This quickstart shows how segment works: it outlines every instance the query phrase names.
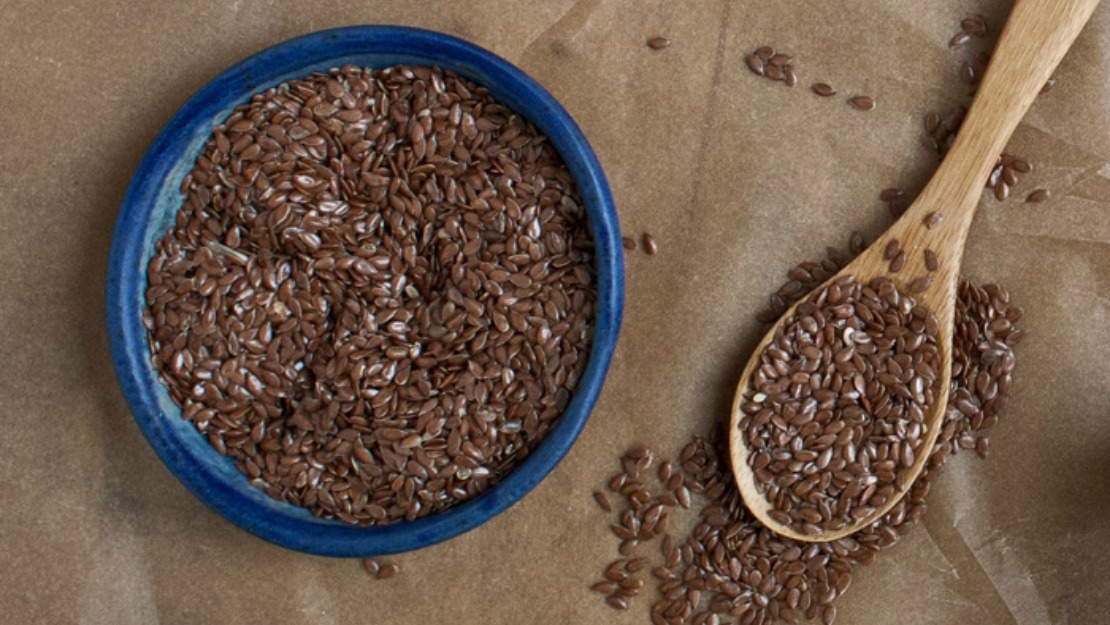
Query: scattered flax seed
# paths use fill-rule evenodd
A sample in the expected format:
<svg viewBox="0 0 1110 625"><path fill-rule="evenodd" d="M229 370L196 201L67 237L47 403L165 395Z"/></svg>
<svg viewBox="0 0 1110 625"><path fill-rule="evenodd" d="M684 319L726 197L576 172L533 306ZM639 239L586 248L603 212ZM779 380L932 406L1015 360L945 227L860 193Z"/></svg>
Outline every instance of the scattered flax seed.
<svg viewBox="0 0 1110 625"><path fill-rule="evenodd" d="M647 42L648 47L654 50L660 50L668 47L672 45L671 39L663 36L655 36L648 39Z"/></svg>
<svg viewBox="0 0 1110 625"><path fill-rule="evenodd" d="M1040 203L1050 199L1051 194L1047 189L1039 188L1029 193L1026 198L1026 202L1031 203Z"/></svg>
<svg viewBox="0 0 1110 625"><path fill-rule="evenodd" d="M1010 191L1010 186L1003 181L998 181L994 186L994 195L998 201L1005 201L1009 197Z"/></svg>
<svg viewBox="0 0 1110 625"><path fill-rule="evenodd" d="M980 15L974 15L964 18L961 22L961 28L963 32L976 37L983 37L987 35L988 31L988 26L984 17Z"/></svg>
<svg viewBox="0 0 1110 625"><path fill-rule="evenodd" d="M816 94L823 97L829 97L837 94L837 90L831 85L827 83L819 82L820 83L815 83L811 86L811 90Z"/></svg>
<svg viewBox="0 0 1110 625"><path fill-rule="evenodd" d="M965 32L960 32L955 35L949 42L949 47L957 47L962 46L969 42L971 38L971 35Z"/></svg>
<svg viewBox="0 0 1110 625"><path fill-rule="evenodd" d="M961 80L967 84L972 85L976 84L978 81L978 75L977 75L974 67L968 62L964 62L961 67L960 76Z"/></svg>
<svg viewBox="0 0 1110 625"><path fill-rule="evenodd" d="M615 594L606 598L606 603L611 607L618 610L628 610L628 602L626 598Z"/></svg>
<svg viewBox="0 0 1110 625"><path fill-rule="evenodd" d="M854 108L861 111L872 111L875 107L875 100L869 96L863 95L855 96L848 100L849 104Z"/></svg>
<svg viewBox="0 0 1110 625"><path fill-rule="evenodd" d="M1056 77L1050 77L1042 88L1038 95L1043 95L1047 93L1053 89L1056 83Z"/></svg>
<svg viewBox="0 0 1110 625"><path fill-rule="evenodd" d="M939 267L938 257L934 251L930 249L926 249L924 252L924 262L928 271L935 272Z"/></svg>
<svg viewBox="0 0 1110 625"><path fill-rule="evenodd" d="M777 82L782 82L789 87L795 86L798 81L798 76L792 64L792 58L789 54L775 52L770 46L762 46L744 58L745 63L752 72L756 74Z"/></svg>
<svg viewBox="0 0 1110 625"><path fill-rule="evenodd" d="M801 620L831 624L837 619L836 603L849 589L858 566L869 564L917 525L925 512L927 494L947 459L962 450L988 451L988 431L997 424L1011 387L1015 345L1022 331L1015 326L1023 311L1012 304L1007 291L995 285L976 286L961 280L958 290L952 348L953 374L948 406L935 445L928 452L924 470L902 499L885 517L849 538L825 543L801 543L780 537L756 522L745 508L733 483L725 432L720 427L688 441L673 458L673 475L665 480L650 473L640 473L634 492L647 494L647 505L631 498L632 491L622 494L623 514L634 525L656 504L661 504L681 527L692 526L692 530L678 534L659 533L639 543L637 550L658 539L642 556L655 556L650 576L657 589L650 600L652 624L695 623L699 625L792 623ZM629 581L632 564L621 559L613 563L593 589L607 597L637 586L640 580ZM800 291L784 300L790 306L825 281L824 262L805 262L790 271L790 283L802 278ZM835 272L866 246L861 236L853 235L848 253L839 252L827 259ZM680 488L696 496L689 512L676 507L671 491ZM630 595L619 608L631 605Z"/></svg>
<svg viewBox="0 0 1110 625"><path fill-rule="evenodd" d="M381 567L380 563L375 558L362 558L362 565L364 569L369 575L373 576L377 575Z"/></svg>
<svg viewBox="0 0 1110 625"><path fill-rule="evenodd" d="M760 76L765 76L764 61L755 55L753 54L745 57L745 63L752 72Z"/></svg>
<svg viewBox="0 0 1110 625"><path fill-rule="evenodd" d="M636 243L634 239L625 235L622 239L622 245L625 250L632 251L636 249Z"/></svg>
<svg viewBox="0 0 1110 625"><path fill-rule="evenodd" d="M784 68L784 76L783 80L787 87L792 87L797 86L798 78L793 67L788 65Z"/></svg>
<svg viewBox="0 0 1110 625"><path fill-rule="evenodd" d="M897 273L901 271L904 266L907 259L907 252L901 249L894 258L890 260L888 267L889 273Z"/></svg>
<svg viewBox="0 0 1110 625"><path fill-rule="evenodd" d="M933 278L929 276L924 276L916 279L909 284L908 289L911 293L918 293L927 289L933 282Z"/></svg>
<svg viewBox="0 0 1110 625"><path fill-rule="evenodd" d="M885 247L884 250L884 259L891 260L895 258L901 251L900 242L896 239L891 239Z"/></svg>
<svg viewBox="0 0 1110 625"><path fill-rule="evenodd" d="M891 202L902 198L905 192L898 188L890 187L892 188L887 188L881 191L879 197L882 202Z"/></svg>
<svg viewBox="0 0 1110 625"><path fill-rule="evenodd" d="M943 220L943 214L939 212L932 212L925 217L923 222L927 229L933 229L940 224Z"/></svg>
<svg viewBox="0 0 1110 625"><path fill-rule="evenodd" d="M610 503L607 497L603 492L599 491L594 491L593 496L597 504L603 511L607 512L611 512L612 508Z"/></svg>
<svg viewBox="0 0 1110 625"><path fill-rule="evenodd" d="M400 568L397 564L391 563L383 563L376 575L376 579L390 579L396 576L399 572Z"/></svg>
<svg viewBox="0 0 1110 625"><path fill-rule="evenodd" d="M652 235L645 232L642 236L642 243L645 254L654 255L658 252L658 244Z"/></svg>

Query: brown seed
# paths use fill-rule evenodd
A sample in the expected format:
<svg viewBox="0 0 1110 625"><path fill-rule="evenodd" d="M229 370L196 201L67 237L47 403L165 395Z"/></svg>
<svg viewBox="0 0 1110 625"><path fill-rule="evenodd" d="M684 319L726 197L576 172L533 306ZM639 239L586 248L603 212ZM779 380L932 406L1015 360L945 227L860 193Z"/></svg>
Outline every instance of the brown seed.
<svg viewBox="0 0 1110 625"><path fill-rule="evenodd" d="M652 235L645 232L642 236L642 243L645 254L654 255L658 252L658 247L657 243Z"/></svg>
<svg viewBox="0 0 1110 625"><path fill-rule="evenodd" d="M918 293L924 291L932 284L933 278L928 276L924 276L915 279L910 284L908 288L911 293Z"/></svg>
<svg viewBox="0 0 1110 625"><path fill-rule="evenodd" d="M965 45L972 38L969 34L965 32L961 32L956 34L949 42L949 47L957 47Z"/></svg>
<svg viewBox="0 0 1110 625"><path fill-rule="evenodd" d="M975 15L961 19L961 28L964 33L978 37L982 37L987 34L988 28L985 19L979 15Z"/></svg>
<svg viewBox="0 0 1110 625"><path fill-rule="evenodd" d="M599 508L606 512L611 512L612 508L610 503L608 499L604 493L600 491L594 491L593 496Z"/></svg>
<svg viewBox="0 0 1110 625"><path fill-rule="evenodd" d="M1026 198L1026 202L1033 203L1041 203L1051 198L1050 192L1046 189L1040 188L1030 192Z"/></svg>
<svg viewBox="0 0 1110 625"><path fill-rule="evenodd" d="M637 247L634 239L630 237L624 236L622 239L622 245L624 249L630 251L634 251Z"/></svg>
<svg viewBox="0 0 1110 625"><path fill-rule="evenodd" d="M901 251L900 242L896 239L891 239L884 248L884 259L891 260L898 256Z"/></svg>
<svg viewBox="0 0 1110 625"><path fill-rule="evenodd" d="M943 220L943 214L938 212L930 212L924 219L923 223L928 229L932 229L938 226Z"/></svg>
<svg viewBox="0 0 1110 625"><path fill-rule="evenodd" d="M788 65L784 67L784 75L783 80L787 87L793 87L797 85L798 79L797 75L795 71L792 66Z"/></svg>
<svg viewBox="0 0 1110 625"><path fill-rule="evenodd" d="M765 62L754 54L746 56L744 60L748 68L754 73L761 76L765 75Z"/></svg>
<svg viewBox="0 0 1110 625"><path fill-rule="evenodd" d="M380 563L376 559L372 558L363 558L361 562L364 569L368 574L372 576L376 576L380 569Z"/></svg>
<svg viewBox="0 0 1110 625"><path fill-rule="evenodd" d="M939 267L939 262L936 253L930 249L926 249L924 252L924 262L928 271L935 272Z"/></svg>
<svg viewBox="0 0 1110 625"><path fill-rule="evenodd" d="M392 563L382 564L376 575L377 579L390 579L396 576L399 572L399 565Z"/></svg>
<svg viewBox="0 0 1110 625"><path fill-rule="evenodd" d="M977 439L975 445L975 449L980 458L986 458L989 452L989 440L985 437L981 437Z"/></svg>
<svg viewBox="0 0 1110 625"><path fill-rule="evenodd" d="M895 257L890 262L888 268L889 272L894 273L899 273L906 263L907 256L905 251L899 251Z"/></svg>
<svg viewBox="0 0 1110 625"><path fill-rule="evenodd" d="M900 189L891 187L893 188L887 188L881 191L880 196L880 200L884 202L891 202L900 199L904 196L904 192Z"/></svg>
<svg viewBox="0 0 1110 625"><path fill-rule="evenodd" d="M1053 89L1055 85L1056 81L1055 77L1050 77L1042 88L1038 95L1043 95L1047 93Z"/></svg>
<svg viewBox="0 0 1110 625"><path fill-rule="evenodd" d="M754 55L762 61L767 62L773 57L775 53L773 49L769 46L761 46L755 50Z"/></svg>
<svg viewBox="0 0 1110 625"><path fill-rule="evenodd" d="M672 45L672 42L669 38L661 36L653 36L647 40L648 47L654 50L660 50L668 47Z"/></svg>
<svg viewBox="0 0 1110 625"><path fill-rule="evenodd" d="M606 598L606 603L611 607L618 610L628 610L628 604L627 599L618 595L611 595Z"/></svg>
<svg viewBox="0 0 1110 625"><path fill-rule="evenodd" d="M859 95L860 96L855 96L849 99L849 104L854 108L861 111L872 111L875 107L875 100L869 96Z"/></svg>
<svg viewBox="0 0 1110 625"><path fill-rule="evenodd" d="M829 97L837 94L837 90L831 85L827 83L820 82L811 85L811 90L816 94L822 97Z"/></svg>
<svg viewBox="0 0 1110 625"><path fill-rule="evenodd" d="M961 67L960 72L960 79L967 84L972 85L978 81L978 77L974 68L970 63L964 62Z"/></svg>
<svg viewBox="0 0 1110 625"><path fill-rule="evenodd" d="M1000 180L994 187L994 195L998 201L1002 201L1006 200L1009 196L1010 190L1010 186L1006 183Z"/></svg>

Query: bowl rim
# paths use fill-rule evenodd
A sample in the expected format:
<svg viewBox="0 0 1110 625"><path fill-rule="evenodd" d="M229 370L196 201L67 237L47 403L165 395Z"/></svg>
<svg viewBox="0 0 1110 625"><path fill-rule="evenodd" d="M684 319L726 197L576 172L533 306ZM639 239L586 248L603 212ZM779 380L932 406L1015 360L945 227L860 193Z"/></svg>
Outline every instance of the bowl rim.
<svg viewBox="0 0 1110 625"><path fill-rule="evenodd" d="M195 93L174 115L147 149L126 191L112 237L106 284L107 329L116 375L137 424L163 463L190 492L218 514L255 536L290 549L324 556L361 557L409 551L442 542L479 526L517 502L549 474L570 449L583 428L597 400L617 342L623 309L623 257L617 213L605 175L587 140L566 110L536 81L501 57L472 43L438 32L403 26L365 25L323 30L290 39L263 50L228 68ZM337 521L272 514L275 506L304 511L286 502L265 507L256 500L258 492L236 471L240 485L220 480L205 460L198 464L170 427L169 419L181 420L180 412L167 414L158 395L159 381L151 363L141 312L147 280L146 265L152 252L147 245L159 194L166 193L174 167L187 160L191 169L187 143L200 126L206 138L230 108L272 84L325 67L343 66L349 61L372 56L401 57L450 69L490 89L495 98L528 118L546 134L570 168L588 213L596 250L598 297L589 360L569 405L540 445L503 480L473 499L420 519L383 526L359 527ZM219 464L232 462L204 443Z"/></svg>

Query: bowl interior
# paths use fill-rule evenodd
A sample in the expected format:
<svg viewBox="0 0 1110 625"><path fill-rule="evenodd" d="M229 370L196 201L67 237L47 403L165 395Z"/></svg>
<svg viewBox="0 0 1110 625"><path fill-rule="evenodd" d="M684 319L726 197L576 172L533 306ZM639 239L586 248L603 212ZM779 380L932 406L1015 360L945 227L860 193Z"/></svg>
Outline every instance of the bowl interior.
<svg viewBox="0 0 1110 625"><path fill-rule="evenodd" d="M573 120L550 95L518 69L485 50L446 35L409 28L366 26L324 31L279 44L232 67L203 88L169 122L147 152L127 192L113 239L108 278L108 313L111 346L118 376L135 418L164 463L201 500L234 523L260 537L292 549L330 556L364 556L412 550L445 540L475 527L508 507L539 483L572 446L597 398L618 336L623 296L623 262L617 220L610 193L599 163ZM230 459L219 455L182 415L154 371L141 318L146 284L145 269L154 252L154 244L170 227L183 201L178 189L214 127L250 96L287 80L345 65L384 67L401 63L440 66L488 87L494 97L535 124L550 138L573 174L587 210L596 247L598 279L598 303L588 364L566 411L538 448L501 482L474 499L416 521L369 528L314 517L306 509L274 500L249 484Z"/></svg>

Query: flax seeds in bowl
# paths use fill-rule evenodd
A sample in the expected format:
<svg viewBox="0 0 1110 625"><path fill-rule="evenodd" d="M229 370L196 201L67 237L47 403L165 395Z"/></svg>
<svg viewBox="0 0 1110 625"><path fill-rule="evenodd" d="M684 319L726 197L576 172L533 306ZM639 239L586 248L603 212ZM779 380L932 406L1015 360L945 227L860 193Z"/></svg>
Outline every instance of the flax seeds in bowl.
<svg viewBox="0 0 1110 625"><path fill-rule="evenodd" d="M619 325L620 245L612 203L598 164L572 121L540 87L500 58L451 37L404 28L360 27L310 35L254 56L205 88L165 130L177 139L175 158L155 144L130 189L114 244L112 269L132 276L109 284L109 295L126 303L110 320L123 336L113 348L134 413L162 458L200 498L234 522L271 541L313 553L366 556L429 545L478 525L524 495L559 461L581 429L600 388ZM129 232L128 212L140 213L144 231ZM159 203L155 210L140 203L138 195ZM237 90L220 92L238 77Z"/></svg>

